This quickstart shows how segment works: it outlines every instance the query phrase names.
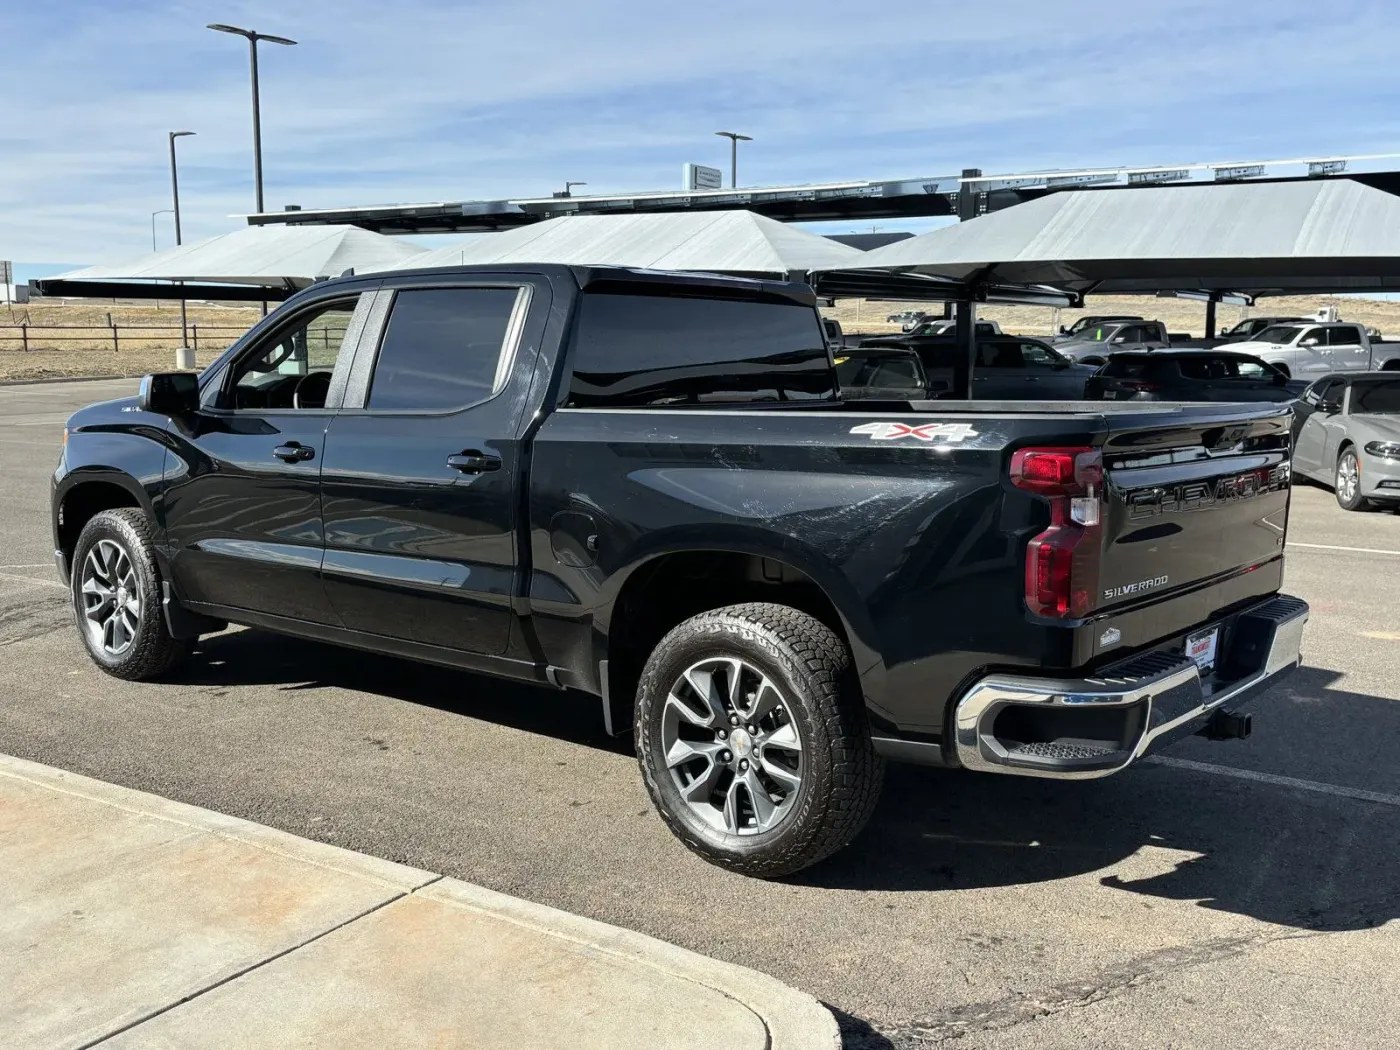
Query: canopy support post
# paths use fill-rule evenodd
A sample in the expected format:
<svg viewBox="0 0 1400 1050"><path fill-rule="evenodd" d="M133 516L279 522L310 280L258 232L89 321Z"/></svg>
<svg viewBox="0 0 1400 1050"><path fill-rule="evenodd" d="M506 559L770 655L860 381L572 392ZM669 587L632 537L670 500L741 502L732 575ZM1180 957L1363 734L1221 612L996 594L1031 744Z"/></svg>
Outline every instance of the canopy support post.
<svg viewBox="0 0 1400 1050"><path fill-rule="evenodd" d="M977 346L976 333L976 303L970 296L956 303L956 311L954 371L951 397L960 400L971 400L971 383Z"/></svg>
<svg viewBox="0 0 1400 1050"><path fill-rule="evenodd" d="M1211 340L1216 338L1217 326L1217 306L1220 296L1216 293L1211 293L1206 305L1205 320L1205 339Z"/></svg>

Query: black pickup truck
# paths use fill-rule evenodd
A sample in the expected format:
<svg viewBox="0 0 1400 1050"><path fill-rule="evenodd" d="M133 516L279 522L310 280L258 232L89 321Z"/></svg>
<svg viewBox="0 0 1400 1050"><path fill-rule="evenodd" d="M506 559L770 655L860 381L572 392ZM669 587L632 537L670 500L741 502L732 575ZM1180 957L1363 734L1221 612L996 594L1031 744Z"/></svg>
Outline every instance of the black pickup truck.
<svg viewBox="0 0 1400 1050"><path fill-rule="evenodd" d="M1184 733L1244 736L1248 719L1230 711L1297 665L1307 605L1279 593L1290 491L1289 410L1275 405L1152 405L1070 402L842 401L812 292L801 285L602 268L531 266L410 271L321 282L288 300L201 374L149 375L135 398L91 406L70 418L52 492L56 564L70 586L78 631L91 657L112 675L141 680L169 674L201 635L241 624L592 694L609 732L633 731L641 771L658 811L684 843L710 860L759 877L795 872L849 843L875 806L885 758L1031 776L1082 779L1110 774Z"/></svg>

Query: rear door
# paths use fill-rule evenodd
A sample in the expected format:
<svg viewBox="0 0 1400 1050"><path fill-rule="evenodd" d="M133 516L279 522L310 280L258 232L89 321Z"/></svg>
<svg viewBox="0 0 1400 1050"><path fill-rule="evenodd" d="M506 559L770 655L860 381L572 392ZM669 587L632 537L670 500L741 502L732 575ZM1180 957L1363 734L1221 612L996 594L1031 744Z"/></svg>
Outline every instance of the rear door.
<svg viewBox="0 0 1400 1050"><path fill-rule="evenodd" d="M380 342L357 355L345 408L327 434L323 471L324 514L326 528L325 587L334 608L349 629L459 651L495 655L507 649L519 564L516 537L523 418L540 335L550 305L549 285L518 276L497 280L474 276L474 280L427 286L402 286L380 293L388 312Z"/></svg>
<svg viewBox="0 0 1400 1050"><path fill-rule="evenodd" d="M1333 368L1345 371L1367 371L1370 367L1370 355L1361 326L1346 324L1333 326L1326 330L1331 359Z"/></svg>
<svg viewBox="0 0 1400 1050"><path fill-rule="evenodd" d="M1096 610L1129 606L1244 572L1279 557L1283 548L1289 496L1290 411L1284 406L1236 406L1218 409L1202 406L1165 417L1148 414L1107 416L1111 432L1103 449L1106 489Z"/></svg>

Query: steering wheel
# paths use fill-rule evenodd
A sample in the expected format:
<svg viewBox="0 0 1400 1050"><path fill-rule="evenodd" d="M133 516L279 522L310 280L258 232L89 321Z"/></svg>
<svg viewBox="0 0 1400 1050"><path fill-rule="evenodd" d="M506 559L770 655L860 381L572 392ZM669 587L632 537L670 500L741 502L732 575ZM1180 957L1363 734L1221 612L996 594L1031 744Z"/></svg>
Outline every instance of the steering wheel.
<svg viewBox="0 0 1400 1050"><path fill-rule="evenodd" d="M297 409L306 408L323 408L329 391L332 373L328 371L313 371L302 377L293 389L293 407Z"/></svg>

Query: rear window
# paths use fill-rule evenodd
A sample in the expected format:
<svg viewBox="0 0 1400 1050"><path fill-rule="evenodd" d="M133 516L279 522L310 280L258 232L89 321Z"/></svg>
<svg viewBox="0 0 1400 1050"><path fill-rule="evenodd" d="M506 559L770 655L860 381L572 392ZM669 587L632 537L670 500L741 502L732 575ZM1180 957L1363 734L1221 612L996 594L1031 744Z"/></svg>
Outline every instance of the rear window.
<svg viewBox="0 0 1400 1050"><path fill-rule="evenodd" d="M1180 372L1185 378L1195 380L1244 379L1254 380L1272 378L1273 372L1263 362L1233 357L1221 357L1194 356L1179 359Z"/></svg>
<svg viewBox="0 0 1400 1050"><path fill-rule="evenodd" d="M865 356L854 355L836 357L836 373L840 386L844 389L863 387L874 387L908 389L917 389L922 387L921 371L916 360L908 355L897 355Z"/></svg>
<svg viewBox="0 0 1400 1050"><path fill-rule="evenodd" d="M1110 359L1101 370L1102 375L1115 378L1140 378L1146 375L1154 363L1147 358L1114 356Z"/></svg>
<svg viewBox="0 0 1400 1050"><path fill-rule="evenodd" d="M834 375L823 331L813 307L790 303L597 292L584 294L575 331L572 355L573 376L566 404L572 407L616 407L834 399Z"/></svg>

